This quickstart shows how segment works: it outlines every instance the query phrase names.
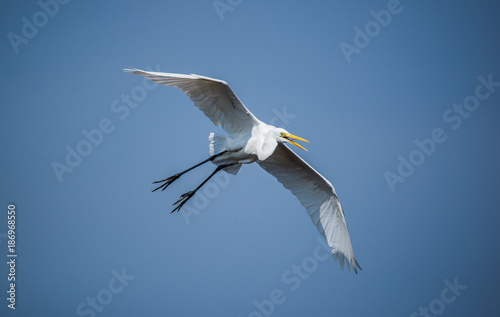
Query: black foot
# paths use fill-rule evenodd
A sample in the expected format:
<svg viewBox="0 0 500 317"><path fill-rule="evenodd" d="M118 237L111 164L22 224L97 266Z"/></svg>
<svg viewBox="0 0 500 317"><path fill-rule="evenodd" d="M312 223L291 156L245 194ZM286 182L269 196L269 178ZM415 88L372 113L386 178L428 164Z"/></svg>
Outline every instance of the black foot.
<svg viewBox="0 0 500 317"><path fill-rule="evenodd" d="M194 196L195 192L196 191L190 191L181 195L179 200L174 203L173 206L177 205L178 204L171 212L172 213L176 211L180 211L180 210L185 203L191 198Z"/></svg>
<svg viewBox="0 0 500 317"><path fill-rule="evenodd" d="M183 175L178 173L166 179L158 181L153 182L153 184L160 183L165 183L151 191L154 192L159 189L162 188L162 192L164 190L171 184L181 176L181 175Z"/></svg>

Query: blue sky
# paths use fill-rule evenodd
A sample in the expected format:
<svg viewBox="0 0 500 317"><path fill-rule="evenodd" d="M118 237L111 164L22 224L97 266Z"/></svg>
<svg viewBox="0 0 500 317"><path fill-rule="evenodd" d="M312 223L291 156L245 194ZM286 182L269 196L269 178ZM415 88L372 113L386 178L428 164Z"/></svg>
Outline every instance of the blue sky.
<svg viewBox="0 0 500 317"><path fill-rule="evenodd" d="M0 194L3 213L0 217L0 289L7 292L7 205L16 205L16 312L8 308L6 299L0 306L1 316L133 316L138 315L161 316L425 316L497 316L500 309L499 243L500 167L500 71L499 4L494 1L358 1L350 4L337 1L66 1L6 1L1 11L1 138ZM208 164L183 177L162 193L151 193L152 181L164 178L208 157L208 133L222 133L177 89L145 83L140 76L122 73L125 67L149 68L167 72L198 74L226 80L245 105L261 120L279 125L312 142L299 154L333 183L343 205L355 253L363 270L357 275L343 271L331 256L325 258L318 234L298 200L257 165L244 166L236 177L219 174L181 213L168 214L180 194L192 189L215 168Z"/></svg>

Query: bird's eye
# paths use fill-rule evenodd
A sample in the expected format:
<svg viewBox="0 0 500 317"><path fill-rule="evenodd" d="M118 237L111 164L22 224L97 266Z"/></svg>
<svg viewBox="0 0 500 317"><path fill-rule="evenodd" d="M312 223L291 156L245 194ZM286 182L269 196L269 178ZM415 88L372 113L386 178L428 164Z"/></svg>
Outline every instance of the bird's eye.
<svg viewBox="0 0 500 317"><path fill-rule="evenodd" d="M280 137L285 137L285 133L281 132L280 135Z"/></svg>

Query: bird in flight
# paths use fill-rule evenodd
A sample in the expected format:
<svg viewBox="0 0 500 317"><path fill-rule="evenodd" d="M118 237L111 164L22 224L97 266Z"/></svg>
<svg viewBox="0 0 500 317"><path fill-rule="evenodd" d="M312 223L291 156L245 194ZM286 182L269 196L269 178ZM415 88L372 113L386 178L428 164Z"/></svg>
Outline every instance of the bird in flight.
<svg viewBox="0 0 500 317"><path fill-rule="evenodd" d="M217 126L221 126L230 136L226 136L210 133L209 138L209 158L192 167L165 179L155 182L161 185L152 191L163 190L184 174L208 162L212 162L217 166L213 173L194 189L182 195L173 205L177 206L171 212L179 211L211 177L222 170L230 174L236 175L242 165L256 162L266 171L275 177L283 186L294 194L305 208L315 226L326 239L335 260L344 268L344 262L357 273L357 268L361 269L355 257L341 204L332 184L284 144L288 143L307 150L296 141L309 142L284 130L265 123L256 118L243 104L225 81L202 76L145 71L137 69L124 69L128 73L138 74L157 83L178 88L189 97L200 110Z"/></svg>

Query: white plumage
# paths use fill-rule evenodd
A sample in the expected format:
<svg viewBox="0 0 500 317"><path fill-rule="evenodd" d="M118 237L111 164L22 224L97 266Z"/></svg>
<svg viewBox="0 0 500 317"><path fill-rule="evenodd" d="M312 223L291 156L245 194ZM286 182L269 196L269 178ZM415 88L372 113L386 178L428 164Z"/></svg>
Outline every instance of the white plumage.
<svg viewBox="0 0 500 317"><path fill-rule="evenodd" d="M208 118L217 126L221 126L230 136L223 136L211 133L209 137L211 158L183 172L161 181L166 183L159 187L164 189L184 173L210 160L220 168L231 174L237 174L242 164L257 162L261 167L272 175L298 198L300 202L306 209L312 221L319 231L326 239L328 244L331 248L334 259L339 262L343 270L345 261L357 274L357 268L361 269L355 257L348 231L342 207L332 184L283 143L290 143L306 150L294 140L308 141L291 134L285 130L264 123L256 118L243 104L234 93L226 82L219 80L197 75L187 75L145 71L137 69L126 69L129 73L139 74L157 83L181 89ZM185 202L212 176L220 169L218 169L196 189L183 195L176 204L181 203L174 211L180 209Z"/></svg>

